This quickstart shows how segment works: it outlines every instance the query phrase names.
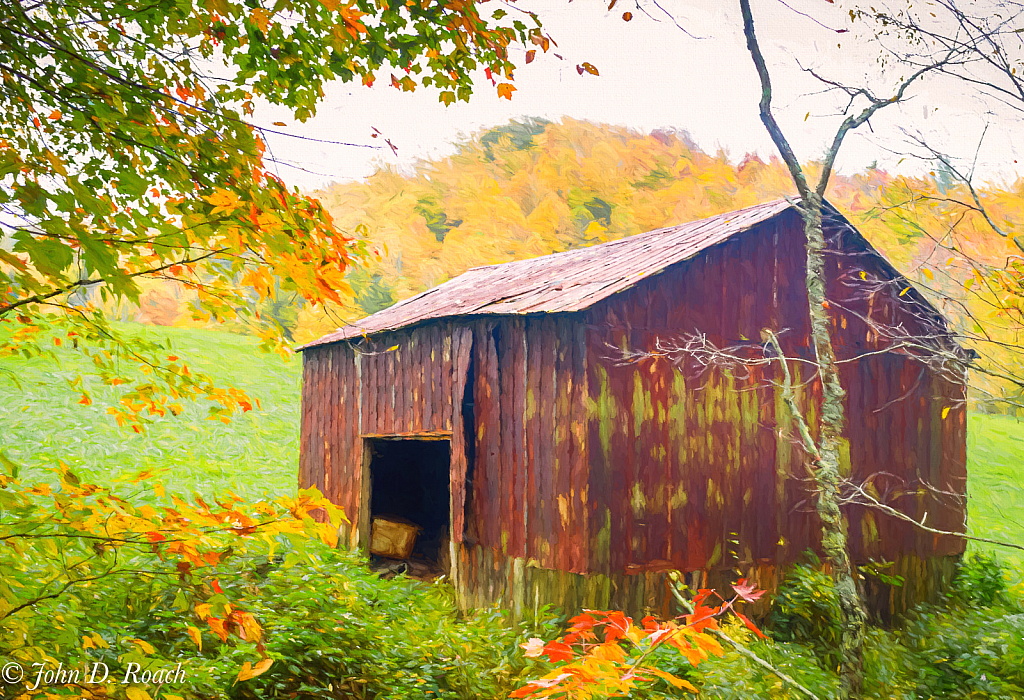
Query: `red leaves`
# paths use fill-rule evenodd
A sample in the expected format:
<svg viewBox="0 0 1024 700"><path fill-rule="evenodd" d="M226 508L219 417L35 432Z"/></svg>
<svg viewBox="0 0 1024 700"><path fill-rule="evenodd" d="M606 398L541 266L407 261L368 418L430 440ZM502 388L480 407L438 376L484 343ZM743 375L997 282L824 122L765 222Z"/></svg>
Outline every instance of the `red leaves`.
<svg viewBox="0 0 1024 700"><path fill-rule="evenodd" d="M757 589L755 585L747 583L747 579L743 578L733 585L733 589L740 598L747 602L754 602L762 597L765 591Z"/></svg>
<svg viewBox="0 0 1024 700"><path fill-rule="evenodd" d="M575 656L573 648L564 642L557 641L553 641L545 645L541 655L545 656L553 663L559 663L570 660Z"/></svg>
<svg viewBox="0 0 1024 700"><path fill-rule="evenodd" d="M631 625L632 620L623 613L618 611L615 611L607 614L608 616L604 622L606 626L605 642L613 642L618 640L625 636Z"/></svg>
<svg viewBox="0 0 1024 700"><path fill-rule="evenodd" d="M525 63L528 64L535 60L536 50L528 50L526 53Z"/></svg>
<svg viewBox="0 0 1024 700"><path fill-rule="evenodd" d="M584 613L570 619L571 624L568 634L565 635L565 641L571 644L581 640L589 641L594 639L594 633L591 631L597 623L597 620L588 613Z"/></svg>
<svg viewBox="0 0 1024 700"><path fill-rule="evenodd" d="M746 627L755 633L759 637L763 639L767 639L767 637L751 620L738 611L733 611Z"/></svg>
<svg viewBox="0 0 1024 700"><path fill-rule="evenodd" d="M715 617L722 612L722 608L705 606L702 604L694 606L694 614L687 616L687 624L696 632L701 632L705 629L717 630L718 628Z"/></svg>
<svg viewBox="0 0 1024 700"><path fill-rule="evenodd" d="M562 638L546 643L535 637L522 646L527 657L534 658L544 656L558 666L541 678L530 682L513 693L513 698L579 698L629 696L661 678L673 687L696 693L698 689L683 678L672 675L653 665L651 651L662 644L669 644L695 667L713 654L720 656L724 650L712 635L701 632L702 629L717 629L716 617L731 607L731 602L713 608L703 603L714 591L702 590L698 594L694 614L681 619L660 622L652 616L644 617L639 626L621 611L602 611L588 610L570 619L568 633ZM605 627L604 640L600 641L599 627Z"/></svg>

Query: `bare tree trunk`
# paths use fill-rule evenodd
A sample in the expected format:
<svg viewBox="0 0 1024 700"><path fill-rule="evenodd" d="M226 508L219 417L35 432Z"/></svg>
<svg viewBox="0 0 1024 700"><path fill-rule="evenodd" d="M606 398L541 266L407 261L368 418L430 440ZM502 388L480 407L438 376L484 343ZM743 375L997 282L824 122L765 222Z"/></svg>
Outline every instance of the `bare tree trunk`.
<svg viewBox="0 0 1024 700"><path fill-rule="evenodd" d="M846 132L867 120L868 114L844 121L826 157L822 175L816 188L811 188L794 153L771 111L771 86L769 73L755 35L749 0L740 0L746 41L762 85L760 108L761 119L785 161L800 195L806 240L806 285L812 338L823 394L817 441L810 441L812 468L817 493L816 508L821 527L823 557L831 572L841 611L840 674L842 698L859 697L863 682L863 649L867 613L856 582L855 571L849 554L847 533L840 509L842 478L839 471L840 449L845 419L844 397L829 331L830 320L827 306L824 256L825 242L822 224L823 195L837 151ZM803 420L794 401L789 401L795 419Z"/></svg>
<svg viewBox="0 0 1024 700"><path fill-rule="evenodd" d="M822 398L814 473L817 491L816 509L822 532L822 552L831 569L842 614L841 662L840 673L845 698L860 695L863 678L863 647L867 614L856 581L856 573L849 554L847 531L840 509L843 478L839 471L841 443L845 420L844 400L846 393L841 384L830 335L830 320L826 297L824 258L825 243L822 224L821 197L812 192L803 202L803 213L806 241L806 286L809 305L812 337L822 389Z"/></svg>

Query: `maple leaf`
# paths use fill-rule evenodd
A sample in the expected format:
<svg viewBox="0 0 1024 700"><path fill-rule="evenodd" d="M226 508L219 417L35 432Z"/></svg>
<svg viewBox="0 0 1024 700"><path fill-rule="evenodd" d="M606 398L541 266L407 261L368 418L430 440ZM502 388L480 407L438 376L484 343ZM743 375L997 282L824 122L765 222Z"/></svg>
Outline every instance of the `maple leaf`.
<svg viewBox="0 0 1024 700"><path fill-rule="evenodd" d="M254 8L250 14L250 18L253 24L257 26L264 35L266 35L268 30L270 17L267 11L262 8Z"/></svg>
<svg viewBox="0 0 1024 700"><path fill-rule="evenodd" d="M273 663L272 659L267 658L260 661L255 666L251 666L249 662L245 662L239 672L234 683L251 679L260 675L267 671Z"/></svg>
<svg viewBox="0 0 1024 700"><path fill-rule="evenodd" d="M609 614L604 622L606 626L606 642L610 642L615 641L625 636L633 621L623 613L615 611Z"/></svg>
<svg viewBox="0 0 1024 700"><path fill-rule="evenodd" d="M529 658L538 658L544 651L545 643L541 638L533 637L519 646L524 650L524 655Z"/></svg>
<svg viewBox="0 0 1024 700"><path fill-rule="evenodd" d="M739 597L748 602L753 602L759 599L763 596L765 591L757 589L755 585L747 583L747 579L743 578L733 585L733 589Z"/></svg>
<svg viewBox="0 0 1024 700"><path fill-rule="evenodd" d="M553 663L558 663L564 661L568 661L574 658L574 651L569 645L558 641L553 641L545 645L543 649L542 654L548 658Z"/></svg>
<svg viewBox="0 0 1024 700"><path fill-rule="evenodd" d="M718 613L720 609L713 607L709 607L701 604L695 606L693 615L687 616L687 622L690 627L698 633L708 628L713 629L718 629L715 617Z"/></svg>
<svg viewBox="0 0 1024 700"><path fill-rule="evenodd" d="M220 188L213 194L203 199L214 206L214 210L210 213L215 216L221 213L230 214L242 205L238 196L235 192Z"/></svg>
<svg viewBox="0 0 1024 700"><path fill-rule="evenodd" d="M690 683L684 679L679 678L667 672L654 668L645 668L645 671L668 681L673 687L678 688L685 689L692 693L699 693L698 689Z"/></svg>

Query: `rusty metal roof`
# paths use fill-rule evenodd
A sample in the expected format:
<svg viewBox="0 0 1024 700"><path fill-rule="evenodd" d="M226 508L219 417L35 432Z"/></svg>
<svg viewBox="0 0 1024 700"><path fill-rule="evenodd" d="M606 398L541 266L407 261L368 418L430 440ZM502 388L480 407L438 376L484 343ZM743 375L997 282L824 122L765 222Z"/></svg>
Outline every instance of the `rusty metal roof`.
<svg viewBox="0 0 1024 700"><path fill-rule="evenodd" d="M671 227L659 229L594 246L524 260L473 268L459 276L307 344L305 348L400 328L427 320L456 316L511 315L580 311L649 277L676 263L692 258L702 251L777 215L794 206L791 201L782 199Z"/></svg>

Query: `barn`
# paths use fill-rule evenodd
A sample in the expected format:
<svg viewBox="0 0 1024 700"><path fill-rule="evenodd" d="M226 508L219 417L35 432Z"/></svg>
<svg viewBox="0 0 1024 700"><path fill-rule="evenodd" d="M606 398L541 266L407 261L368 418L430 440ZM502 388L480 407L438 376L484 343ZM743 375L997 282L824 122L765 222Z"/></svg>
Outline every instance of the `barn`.
<svg viewBox="0 0 1024 700"><path fill-rule="evenodd" d="M785 568L817 547L819 537L805 458L782 400L777 365L717 361L703 353L664 354L665 347L731 348L756 356L763 328L777 332L790 363L801 406L813 422L821 390L810 360L803 222L793 201L779 200L692 222L554 255L477 268L304 346L299 483L317 487L347 512L352 524L344 532L352 546L367 547L371 518L385 514L404 517L422 526L418 556L430 558L447 572L464 608L498 603L520 614L546 602L564 606L669 613L666 572L679 571L694 585L723 585L740 572L771 589ZM826 204L827 286L834 342L848 396L844 470L875 497L932 528L962 533L965 519L966 386L937 359L958 350L940 313L832 207ZM884 617L935 595L948 581L965 543L961 537L934 534L853 501L845 507L853 556L864 572L870 606Z"/></svg>

